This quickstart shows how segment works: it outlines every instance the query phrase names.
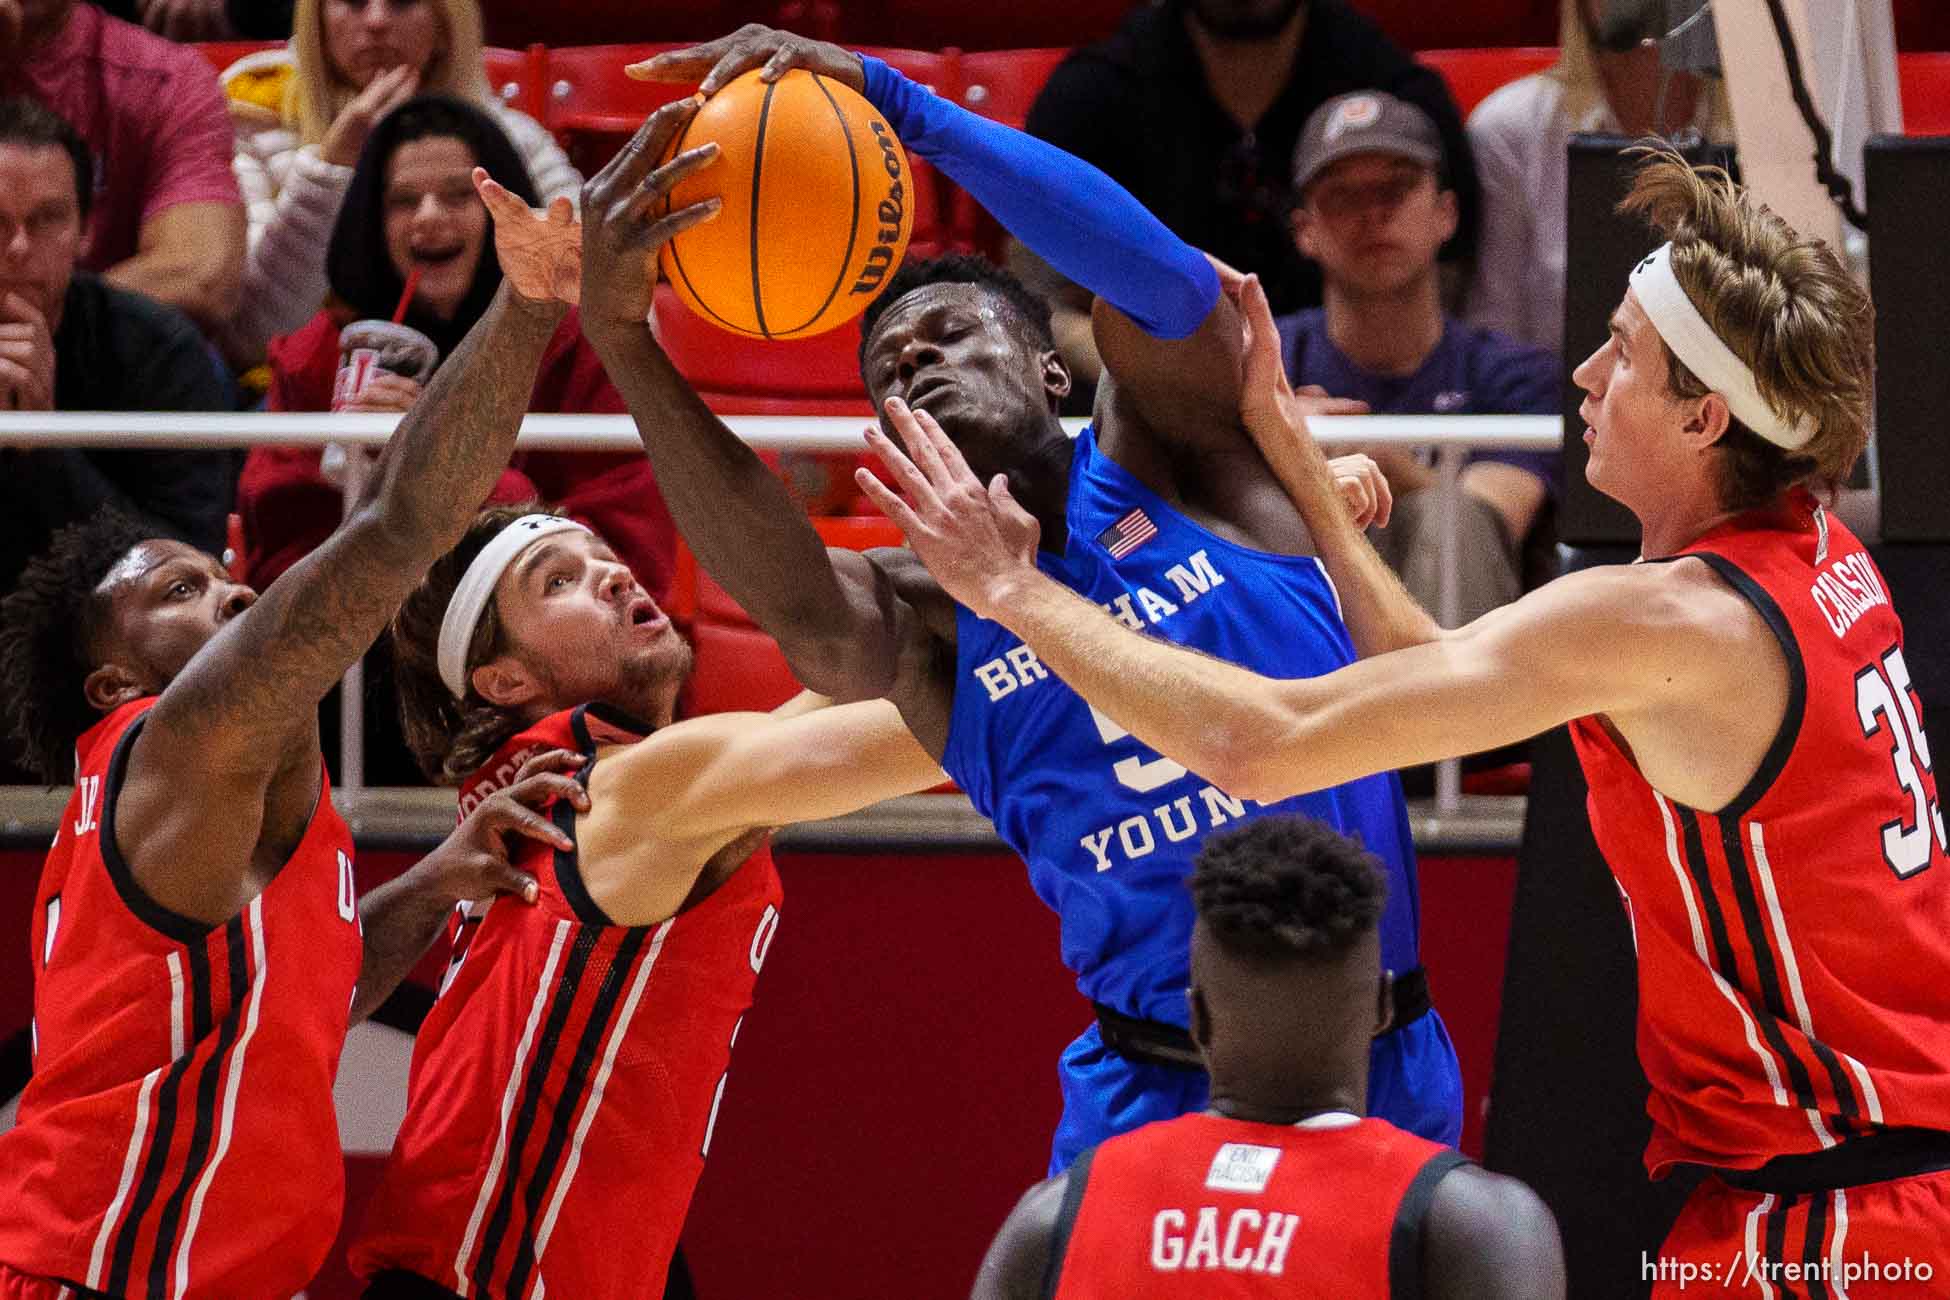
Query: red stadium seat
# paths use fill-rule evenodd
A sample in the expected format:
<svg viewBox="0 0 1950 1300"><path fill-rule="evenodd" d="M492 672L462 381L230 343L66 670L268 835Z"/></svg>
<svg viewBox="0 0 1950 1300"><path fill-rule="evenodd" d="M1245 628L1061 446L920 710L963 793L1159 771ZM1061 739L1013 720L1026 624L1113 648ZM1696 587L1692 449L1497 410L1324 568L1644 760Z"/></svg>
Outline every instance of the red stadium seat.
<svg viewBox="0 0 1950 1300"><path fill-rule="evenodd" d="M545 111L545 83L547 51L539 43L523 49L491 47L484 51L486 74L490 87L506 106L541 121Z"/></svg>
<svg viewBox="0 0 1950 1300"><path fill-rule="evenodd" d="M252 54L266 50L283 48L287 43L282 41L222 41L197 43L195 47L216 70L220 73L238 60Z"/></svg>
<svg viewBox="0 0 1950 1300"><path fill-rule="evenodd" d="M801 689L774 640L752 627L722 624L699 619L691 632L694 655L693 670L683 692L683 712L686 716L738 710L767 711L787 701Z"/></svg>
<svg viewBox="0 0 1950 1300"><path fill-rule="evenodd" d="M722 330L686 308L668 285L659 286L654 300L658 336L674 364L715 409L728 414L872 414L858 371L858 321L810 338L772 341L745 338Z"/></svg>
<svg viewBox="0 0 1950 1300"><path fill-rule="evenodd" d="M904 540L898 525L880 514L820 517L813 520L816 531L828 546L860 551L901 546Z"/></svg>
<svg viewBox="0 0 1950 1300"><path fill-rule="evenodd" d="M1431 4L1424 0L1353 0L1353 7L1374 19L1397 44L1412 50L1510 46L1539 46L1555 44L1559 36L1560 0L1473 0L1464 4Z"/></svg>
<svg viewBox="0 0 1950 1300"><path fill-rule="evenodd" d="M1069 53L1068 47L981 51L962 54L961 65L961 103L972 111L1019 129L1024 126L1030 106L1057 66Z"/></svg>
<svg viewBox="0 0 1950 1300"><path fill-rule="evenodd" d="M1415 56L1418 61L1442 74L1464 118L1492 92L1509 82L1551 66L1558 59L1558 48L1542 47L1447 49L1427 49L1418 51Z"/></svg>
<svg viewBox="0 0 1950 1300"><path fill-rule="evenodd" d="M1911 135L1950 135L1950 51L1898 54L1898 78L1905 133Z"/></svg>
<svg viewBox="0 0 1950 1300"><path fill-rule="evenodd" d="M1070 50L1066 47L982 51L962 54L962 104L972 111L1021 130L1034 99ZM957 188L954 192L951 223L952 241L957 248L979 250L1000 261L1007 235L973 198Z"/></svg>
<svg viewBox="0 0 1950 1300"><path fill-rule="evenodd" d="M599 170L651 112L664 104L689 95L696 87L679 84L636 81L625 76L624 68L674 45L667 44L595 45L549 48L544 51L542 76L543 96L540 120L559 140L575 165L586 177Z"/></svg>

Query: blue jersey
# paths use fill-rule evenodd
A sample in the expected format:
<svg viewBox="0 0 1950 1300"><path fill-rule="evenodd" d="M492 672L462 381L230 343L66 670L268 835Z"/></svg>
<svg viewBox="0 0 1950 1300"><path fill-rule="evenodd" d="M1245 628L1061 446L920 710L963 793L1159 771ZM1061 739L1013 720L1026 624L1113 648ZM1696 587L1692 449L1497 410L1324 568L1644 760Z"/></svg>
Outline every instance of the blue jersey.
<svg viewBox="0 0 1950 1300"><path fill-rule="evenodd" d="M953 710L943 765L1006 842L1027 861L1033 889L1060 917L1062 955L1086 997L1129 1015L1185 1025L1192 906L1185 882L1207 832L1266 811L1303 812L1359 839L1386 866L1390 894L1380 926L1384 965L1398 973L1418 964L1419 905L1412 844L1399 779L1391 772L1271 804L1232 798L1211 782L1143 746L1046 670L1027 646L1001 626L960 609ZM1275 678L1317 677L1356 658L1332 585L1317 559L1258 552L1219 537L1182 516L1099 450L1088 428L1076 440L1067 507L1068 539L1062 556L1039 553L1039 568L1129 625Z"/></svg>

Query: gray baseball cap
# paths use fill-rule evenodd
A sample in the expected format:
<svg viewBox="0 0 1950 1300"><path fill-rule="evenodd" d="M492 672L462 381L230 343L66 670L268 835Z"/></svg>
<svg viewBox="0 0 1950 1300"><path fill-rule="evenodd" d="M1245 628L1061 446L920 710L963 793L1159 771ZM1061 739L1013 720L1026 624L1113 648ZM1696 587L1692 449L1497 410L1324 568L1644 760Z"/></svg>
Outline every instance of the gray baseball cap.
<svg viewBox="0 0 1950 1300"><path fill-rule="evenodd" d="M1306 123L1295 151L1293 181L1295 191L1302 191L1326 167L1346 157L1364 153L1383 153L1405 157L1432 167L1438 167L1442 156L1441 138L1433 121L1419 108L1382 91L1360 91L1332 98L1315 110Z"/></svg>

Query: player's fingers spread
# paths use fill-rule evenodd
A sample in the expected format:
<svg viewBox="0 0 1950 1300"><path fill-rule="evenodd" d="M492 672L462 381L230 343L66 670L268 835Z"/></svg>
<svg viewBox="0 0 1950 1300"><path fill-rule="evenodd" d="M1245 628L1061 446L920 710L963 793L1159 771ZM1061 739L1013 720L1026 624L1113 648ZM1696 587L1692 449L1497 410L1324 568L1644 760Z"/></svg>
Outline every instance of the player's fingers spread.
<svg viewBox="0 0 1950 1300"><path fill-rule="evenodd" d="M704 101L700 93L664 104L652 113L646 124L647 131L643 136L643 153L653 160L662 158L670 142L686 127Z"/></svg>
<svg viewBox="0 0 1950 1300"><path fill-rule="evenodd" d="M563 851L573 851L574 841L551 821L519 805L513 803L504 806L504 812L495 818L499 831L524 837Z"/></svg>
<svg viewBox="0 0 1950 1300"><path fill-rule="evenodd" d="M574 223L576 212L574 203L565 195L558 195L550 203L547 210L547 218L549 222L556 225L567 226Z"/></svg>
<svg viewBox="0 0 1950 1300"><path fill-rule="evenodd" d="M574 751L560 748L554 748L541 751L527 759L516 772L515 785L531 777L550 772L572 772L585 761L584 756Z"/></svg>
<svg viewBox="0 0 1950 1300"><path fill-rule="evenodd" d="M506 219L511 213L511 206L526 208L520 201L490 176L484 168L476 166L471 173L475 188L491 216L498 220Z"/></svg>
<svg viewBox="0 0 1950 1300"><path fill-rule="evenodd" d="M946 472L943 459L930 432L931 420L923 423L927 413L915 411L901 399L889 398L888 410L910 458L930 483L945 484L953 480Z"/></svg>
<svg viewBox="0 0 1950 1300"><path fill-rule="evenodd" d="M954 476L968 479L972 483L978 483L958 447L929 412L920 411L915 413L917 420L942 463Z"/></svg>
<svg viewBox="0 0 1950 1300"><path fill-rule="evenodd" d="M856 484L874 505L900 528L905 536L911 539L922 531L921 521L903 500L867 469L860 467L855 470Z"/></svg>
<svg viewBox="0 0 1950 1300"><path fill-rule="evenodd" d="M700 93L709 97L746 71L766 63L776 51L775 43L779 34L762 29L754 33L742 31L731 38L727 47L700 83Z"/></svg>
<svg viewBox="0 0 1950 1300"><path fill-rule="evenodd" d="M632 79L647 81L679 81L696 80L698 75L713 65L733 38L725 37L706 43L661 52L649 58L626 66L625 75Z"/></svg>
<svg viewBox="0 0 1950 1300"><path fill-rule="evenodd" d="M508 793L512 800L531 809L539 809L555 799L568 803L579 811L587 811L587 800L582 787L573 777L563 773L546 772L536 774L511 786Z"/></svg>
<svg viewBox="0 0 1950 1300"><path fill-rule="evenodd" d="M1006 474L997 473L989 484L988 495L994 510L1004 518L1018 524L1026 523L1035 528L1035 520L1014 499Z"/></svg>
<svg viewBox="0 0 1950 1300"><path fill-rule="evenodd" d="M905 451L883 432L878 429L869 429L866 434L869 445L883 464L909 494L919 500L923 492L929 491L928 480L910 457L913 442L909 444L909 450ZM897 429L906 418L907 408L896 399L889 399L887 410Z"/></svg>
<svg viewBox="0 0 1950 1300"><path fill-rule="evenodd" d="M774 82L798 62L799 52L792 44L788 44L774 53L766 63L760 74L762 80L766 82Z"/></svg>
<svg viewBox="0 0 1950 1300"><path fill-rule="evenodd" d="M701 224L716 217L723 206L721 199L715 196L670 213L648 227L647 235L652 244L660 245L681 232Z"/></svg>
<svg viewBox="0 0 1950 1300"><path fill-rule="evenodd" d="M669 140L694 114L700 98L696 95L662 105L648 117L614 158L597 174L604 194L616 189L634 189L662 157Z"/></svg>
<svg viewBox="0 0 1950 1300"><path fill-rule="evenodd" d="M680 153L654 171L646 178L641 187L643 191L659 196L668 193L678 182L715 162L720 153L720 147L715 141L706 143Z"/></svg>

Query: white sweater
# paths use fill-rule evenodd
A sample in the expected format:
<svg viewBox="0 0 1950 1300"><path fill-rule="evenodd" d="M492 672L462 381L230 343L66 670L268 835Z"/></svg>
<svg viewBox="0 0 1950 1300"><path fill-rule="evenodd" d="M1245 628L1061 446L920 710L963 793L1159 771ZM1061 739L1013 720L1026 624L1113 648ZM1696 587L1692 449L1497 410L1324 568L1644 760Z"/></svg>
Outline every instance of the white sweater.
<svg viewBox="0 0 1950 1300"><path fill-rule="evenodd" d="M338 211L351 182L353 169L324 161L317 145L299 145L296 132L257 105L231 100L236 132L233 165L248 212L248 242L241 303L230 340L246 354L260 357L271 338L300 328L317 312L327 297L326 252ZM582 180L550 133L532 118L491 99L483 105L521 154L544 205L560 194L577 201ZM287 50L271 50L248 56L223 72L225 83L242 71L263 72L291 64Z"/></svg>

